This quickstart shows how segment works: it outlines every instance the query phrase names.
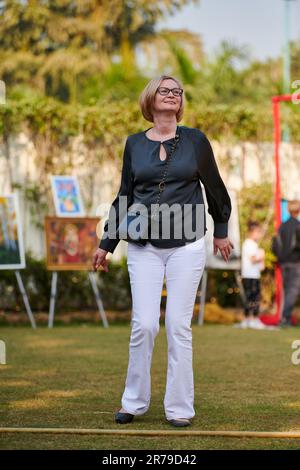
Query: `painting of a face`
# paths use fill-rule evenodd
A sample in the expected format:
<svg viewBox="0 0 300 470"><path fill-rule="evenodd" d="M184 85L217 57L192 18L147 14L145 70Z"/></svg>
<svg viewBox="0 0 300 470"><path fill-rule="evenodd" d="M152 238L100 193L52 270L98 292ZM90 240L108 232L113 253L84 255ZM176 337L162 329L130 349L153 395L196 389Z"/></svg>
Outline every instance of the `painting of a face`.
<svg viewBox="0 0 300 470"><path fill-rule="evenodd" d="M65 226L64 237L64 248L66 252L67 253L71 256L75 256L78 252L79 248L79 242L78 231L75 225L73 224L69 224Z"/></svg>
<svg viewBox="0 0 300 470"><path fill-rule="evenodd" d="M45 220L46 245L47 251L47 268L51 270L91 270L91 261L94 251L98 245L98 240L96 232L96 228L100 218L94 217L78 218L48 217Z"/></svg>

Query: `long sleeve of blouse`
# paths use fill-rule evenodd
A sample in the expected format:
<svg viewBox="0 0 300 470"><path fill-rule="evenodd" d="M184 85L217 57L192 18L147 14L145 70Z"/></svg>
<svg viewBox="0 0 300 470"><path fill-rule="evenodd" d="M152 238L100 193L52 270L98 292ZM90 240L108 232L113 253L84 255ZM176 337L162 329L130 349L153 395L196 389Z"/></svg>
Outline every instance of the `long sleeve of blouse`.
<svg viewBox="0 0 300 470"><path fill-rule="evenodd" d="M218 169L210 142L204 133L198 129L185 126L176 126L180 137L178 145L169 166L168 175L166 179L166 187L159 204L165 203L171 204L178 203L182 206L186 204L204 204L200 180L204 187L208 206L208 213L212 216L214 223L214 238L226 238L228 234L228 223L231 213L231 200ZM173 138L160 142L149 139L146 134L147 129L127 137L123 155L123 163L119 190L111 205L108 218L105 222L103 236L99 246L105 250L113 253L120 240L117 236L108 236L109 223L115 222L117 227L121 217L125 216L128 207L133 203L141 203L147 206L156 201L158 184L160 180L165 162L159 158L160 143L164 145L166 151L168 153L175 139ZM184 245L188 241L183 237L179 240L171 237L167 240L149 240L154 246L165 248ZM123 205L123 211L119 212L120 204L120 196L126 196L127 204ZM206 223L204 210L204 224Z"/></svg>
<svg viewBox="0 0 300 470"><path fill-rule="evenodd" d="M129 137L127 137L123 154L123 160L120 186L117 194L110 207L108 218L105 222L103 230L103 235L99 247L109 252L113 253L120 240L116 230L113 237L109 237L109 224L113 224L116 229L119 223L125 215L126 211L133 201L133 182L131 170L131 158L129 146ZM126 207L120 205L120 196L126 197L127 201Z"/></svg>
<svg viewBox="0 0 300 470"><path fill-rule="evenodd" d="M229 195L219 172L211 145L205 134L201 132L200 137L201 141L200 146L200 152L201 154L197 160L198 161L199 179L204 185L206 197L208 205L208 212L212 217L214 221L214 237L219 238L225 238L228 234L228 223L232 209Z"/></svg>

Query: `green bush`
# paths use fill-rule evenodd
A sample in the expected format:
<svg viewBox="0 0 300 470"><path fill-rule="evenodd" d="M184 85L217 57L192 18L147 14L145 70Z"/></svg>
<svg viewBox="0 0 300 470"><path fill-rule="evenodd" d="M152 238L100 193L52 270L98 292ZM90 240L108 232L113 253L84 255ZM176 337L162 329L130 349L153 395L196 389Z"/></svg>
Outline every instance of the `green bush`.
<svg viewBox="0 0 300 470"><path fill-rule="evenodd" d="M97 307L92 287L89 280L88 273L84 271L60 271L58 275L56 308L60 311L65 312L75 310L95 310ZM108 273L98 272L97 280L105 310L127 310L131 308L131 296L129 278L127 268L126 259L124 256L120 262L110 262ZM32 257L30 253L26 253L26 268L20 271L25 288L33 311L48 311L49 307L51 287L51 272L47 270L45 260L37 260ZM1 301L0 308L9 311L19 311L24 309L23 301L14 272L10 270L4 271L0 271L0 295Z"/></svg>

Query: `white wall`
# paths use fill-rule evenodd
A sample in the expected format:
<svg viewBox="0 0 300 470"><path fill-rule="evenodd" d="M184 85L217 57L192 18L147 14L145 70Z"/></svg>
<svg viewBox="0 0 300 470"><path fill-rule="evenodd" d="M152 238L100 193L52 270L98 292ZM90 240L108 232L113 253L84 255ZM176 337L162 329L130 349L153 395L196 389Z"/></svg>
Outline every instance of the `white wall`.
<svg viewBox="0 0 300 470"><path fill-rule="evenodd" d="M253 143L247 142L231 145L211 140L212 145L221 175L226 185L230 188L239 190L245 185L264 182L274 181L275 174L274 169L274 146L272 142ZM85 149L79 145L79 138L74 138L73 153L71 157L74 170L72 174L77 175L84 200L90 194L89 179L92 170L95 176L94 185L94 191L91 209L87 215L94 216L99 203L105 203L109 206L116 195L119 188L121 173L121 162L116 155L114 162L106 162L98 167L91 169L85 161ZM12 174L13 182L23 185L32 182L38 182L43 176L37 162L38 156L33 144L24 132L10 140L10 168L5 157L3 144L0 148L0 194L7 194L11 192L9 175ZM282 143L281 154L282 197L288 198L300 198L300 144ZM36 258L45 256L45 250L44 231L36 228L32 221L29 204L18 190L19 196L20 209L24 236L25 250L30 249ZM121 240L111 258L116 260L127 253L127 243ZM52 199L49 203L51 208L50 213L54 214ZM106 217L102 221L102 228Z"/></svg>

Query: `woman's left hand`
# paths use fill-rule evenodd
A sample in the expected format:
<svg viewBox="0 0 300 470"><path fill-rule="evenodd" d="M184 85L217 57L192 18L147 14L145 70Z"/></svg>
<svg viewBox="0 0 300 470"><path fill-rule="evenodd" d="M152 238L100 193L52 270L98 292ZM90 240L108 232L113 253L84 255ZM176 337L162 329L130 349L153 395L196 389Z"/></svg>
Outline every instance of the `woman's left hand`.
<svg viewBox="0 0 300 470"><path fill-rule="evenodd" d="M234 247L233 243L230 241L228 237L224 238L215 238L214 236L213 240L214 250L214 255L216 255L218 250L219 249L222 256L227 263L231 254L231 252Z"/></svg>

